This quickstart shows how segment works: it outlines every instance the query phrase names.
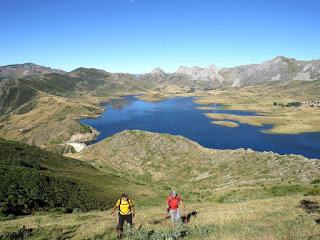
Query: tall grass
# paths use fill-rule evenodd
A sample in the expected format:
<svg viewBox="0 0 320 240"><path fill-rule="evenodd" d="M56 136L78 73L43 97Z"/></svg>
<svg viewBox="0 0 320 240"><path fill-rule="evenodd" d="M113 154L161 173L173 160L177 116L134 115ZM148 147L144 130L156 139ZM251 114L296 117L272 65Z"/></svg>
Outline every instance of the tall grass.
<svg viewBox="0 0 320 240"><path fill-rule="evenodd" d="M219 203L205 202L189 204L186 201L187 209L182 214L195 210L199 212L197 218L191 220L190 224L186 226L181 225L176 228L172 228L169 219L161 221L155 225L156 220L162 219L163 215L163 208L155 206L151 207L145 207L137 206L137 215L134 219L134 230L125 229L126 239L185 239L242 240L258 240L319 239L320 233L320 226L314 221L320 217L318 213L309 214L305 210L300 208L300 200L307 199L320 203L320 196L304 196L300 194L288 196L265 199L249 200L238 203ZM4 221L0 222L0 233L5 233L17 231L24 226L33 229L31 239L98 239L103 240L116 238L116 219L111 216L109 211L95 211L95 212L67 214L51 213L34 215L8 221Z"/></svg>

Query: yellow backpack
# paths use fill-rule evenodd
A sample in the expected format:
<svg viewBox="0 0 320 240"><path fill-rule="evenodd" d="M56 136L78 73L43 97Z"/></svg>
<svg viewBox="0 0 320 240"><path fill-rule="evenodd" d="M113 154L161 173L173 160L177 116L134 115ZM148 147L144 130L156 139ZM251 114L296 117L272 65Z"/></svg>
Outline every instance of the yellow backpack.
<svg viewBox="0 0 320 240"><path fill-rule="evenodd" d="M129 215L131 213L131 209L133 205L130 199L128 197L127 201L126 201L121 198L118 200L119 206L119 211L121 215Z"/></svg>

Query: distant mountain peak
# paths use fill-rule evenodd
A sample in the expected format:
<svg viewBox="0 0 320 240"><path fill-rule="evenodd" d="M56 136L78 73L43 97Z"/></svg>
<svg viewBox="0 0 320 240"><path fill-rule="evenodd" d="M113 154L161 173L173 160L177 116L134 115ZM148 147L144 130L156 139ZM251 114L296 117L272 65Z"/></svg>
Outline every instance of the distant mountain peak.
<svg viewBox="0 0 320 240"><path fill-rule="evenodd" d="M161 68L159 67L155 68L150 72L150 74L157 75L163 75L167 73Z"/></svg>
<svg viewBox="0 0 320 240"><path fill-rule="evenodd" d="M180 66L176 71L175 73L177 74L181 74L189 76L192 80L205 81L214 81L216 80L221 81L222 79L220 75L219 77L219 72L218 68L214 65L213 64L205 68L197 66L188 67L184 66Z"/></svg>
<svg viewBox="0 0 320 240"><path fill-rule="evenodd" d="M208 66L207 69L211 69L218 70L217 66L214 64L212 64Z"/></svg>
<svg viewBox="0 0 320 240"><path fill-rule="evenodd" d="M0 66L0 72L2 76L16 76L20 77L30 75L39 74L58 73L64 73L64 71L59 69L54 69L49 67L38 65L34 63L30 62L26 62L28 63L17 64L13 64L4 66Z"/></svg>
<svg viewBox="0 0 320 240"><path fill-rule="evenodd" d="M2 68L10 68L14 69L29 68L38 68L49 69L51 68L40 65L30 62L26 62L26 63L17 64L13 64L2 66Z"/></svg>
<svg viewBox="0 0 320 240"><path fill-rule="evenodd" d="M111 76L110 75L110 73L109 73L104 70L94 68L90 68L80 67L69 72L70 76L75 77L93 78L99 78L97 79L104 78Z"/></svg>
<svg viewBox="0 0 320 240"><path fill-rule="evenodd" d="M290 58L283 56L278 56L268 61L272 62L276 62L277 63L282 62L297 61L295 58Z"/></svg>

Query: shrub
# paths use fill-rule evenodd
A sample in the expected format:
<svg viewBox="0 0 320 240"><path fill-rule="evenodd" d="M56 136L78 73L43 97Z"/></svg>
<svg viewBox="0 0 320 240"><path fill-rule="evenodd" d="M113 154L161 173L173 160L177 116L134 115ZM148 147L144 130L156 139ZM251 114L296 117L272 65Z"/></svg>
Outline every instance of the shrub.
<svg viewBox="0 0 320 240"><path fill-rule="evenodd" d="M305 196L319 196L320 194L320 188L316 188L314 189L313 189L306 193Z"/></svg>
<svg viewBox="0 0 320 240"><path fill-rule="evenodd" d="M311 181L311 184L320 184L320 178L318 179L314 179L316 180Z"/></svg>

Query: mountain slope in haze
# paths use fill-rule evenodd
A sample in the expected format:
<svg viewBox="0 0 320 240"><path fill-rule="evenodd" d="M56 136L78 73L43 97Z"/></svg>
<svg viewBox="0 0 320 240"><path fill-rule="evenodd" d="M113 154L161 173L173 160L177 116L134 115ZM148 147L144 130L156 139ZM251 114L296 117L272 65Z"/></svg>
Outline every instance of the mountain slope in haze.
<svg viewBox="0 0 320 240"><path fill-rule="evenodd" d="M9 113L15 110L24 104L35 99L39 92L61 96L68 97L86 95L90 95L94 97L106 97L110 95L119 95L128 93L145 91L153 87L154 84L148 81L139 80L135 76L128 74L112 74L99 69L87 68L78 68L68 73L58 70L54 70L36 64L28 64L1 66L0 79L0 115Z"/></svg>
<svg viewBox="0 0 320 240"><path fill-rule="evenodd" d="M15 64L3 66L0 66L0 79L6 77L21 77L31 75L45 74L52 73L61 73L61 74L65 73L64 71L57 69L53 69L49 67L40 66L33 63L25 63L23 64Z"/></svg>
<svg viewBox="0 0 320 240"><path fill-rule="evenodd" d="M104 81L100 79L91 79L75 77L72 77L67 74L53 73L47 73L43 74L28 75L23 77L12 78L8 78L4 79L0 82L0 115L9 113L17 109L28 102L32 101L41 93L51 94L61 96L68 96L76 94L77 92L81 92L86 93L99 87L99 85L102 85Z"/></svg>
<svg viewBox="0 0 320 240"><path fill-rule="evenodd" d="M264 82L265 81L296 80L301 80L305 81L316 80L320 78L320 60L304 61L300 61L293 58L288 58L281 56L259 64L255 64L233 67L235 68L223 68L219 71L221 75L226 82L232 83L233 86L238 86L247 85Z"/></svg>
<svg viewBox="0 0 320 240"><path fill-rule="evenodd" d="M159 184L166 182L171 186L175 186L186 190L192 188L198 191L202 189L209 189L209 191L219 188L224 188L230 186L252 186L260 184L284 185L292 183L306 184L320 177L320 162L317 160L311 160L301 156L295 155L281 155L269 152L258 152L240 149L236 150L221 150L207 149L192 141L183 137L166 134L153 133L137 130L127 131L116 134L96 144L90 146L75 157L91 161L99 162L99 166L110 166L121 171L125 171L128 176L130 176Z"/></svg>
<svg viewBox="0 0 320 240"><path fill-rule="evenodd" d="M206 81L222 83L227 86L240 87L238 86L250 85L268 81L280 81L297 80L310 81L320 79L320 60L302 61L292 58L288 58L281 56L272 59L259 64L254 64L238 66L230 68L223 68L219 69L213 65L206 68L194 67L179 67L173 75L177 76L182 75L194 81Z"/></svg>

